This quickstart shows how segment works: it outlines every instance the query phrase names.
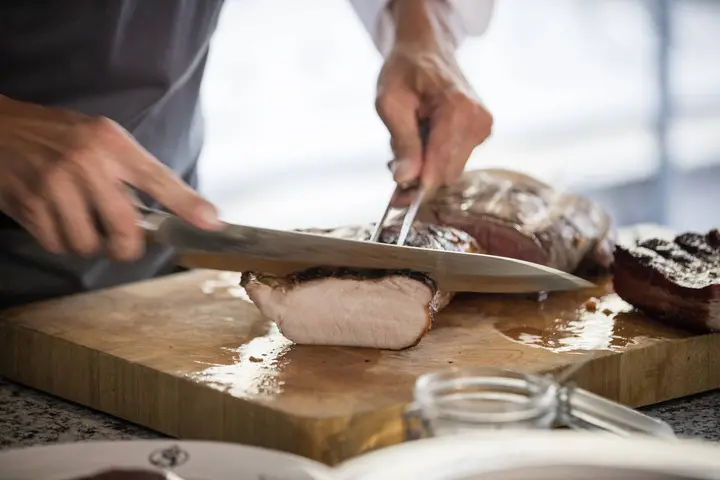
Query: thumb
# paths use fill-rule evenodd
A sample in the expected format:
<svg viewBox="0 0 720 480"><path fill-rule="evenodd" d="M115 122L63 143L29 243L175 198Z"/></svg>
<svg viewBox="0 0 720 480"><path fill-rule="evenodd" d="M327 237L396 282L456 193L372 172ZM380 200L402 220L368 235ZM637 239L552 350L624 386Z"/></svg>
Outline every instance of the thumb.
<svg viewBox="0 0 720 480"><path fill-rule="evenodd" d="M409 92L387 90L376 100L376 108L381 119L386 126L391 136L391 147L395 158L389 165L395 181L401 183L410 182L418 178L422 169L423 157L423 151L417 119L418 101L416 96Z"/></svg>

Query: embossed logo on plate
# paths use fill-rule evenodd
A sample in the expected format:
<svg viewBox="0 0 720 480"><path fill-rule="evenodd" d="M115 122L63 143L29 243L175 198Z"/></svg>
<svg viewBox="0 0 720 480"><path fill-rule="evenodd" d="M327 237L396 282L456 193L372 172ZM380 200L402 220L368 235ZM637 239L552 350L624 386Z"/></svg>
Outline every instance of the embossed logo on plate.
<svg viewBox="0 0 720 480"><path fill-rule="evenodd" d="M176 445L172 446L167 448L157 450L151 453L149 457L149 462L156 467L166 469L172 469L184 464L188 461L190 456L190 454Z"/></svg>

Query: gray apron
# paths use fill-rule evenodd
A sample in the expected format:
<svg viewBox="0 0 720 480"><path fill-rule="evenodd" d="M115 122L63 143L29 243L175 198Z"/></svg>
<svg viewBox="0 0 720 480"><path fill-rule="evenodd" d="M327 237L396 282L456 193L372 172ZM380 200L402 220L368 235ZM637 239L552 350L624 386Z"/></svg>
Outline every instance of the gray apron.
<svg viewBox="0 0 720 480"><path fill-rule="evenodd" d="M203 120L199 102L199 93L211 39L224 0L75 0L68 2L49 0L3 0L0 4L0 93L14 99L50 106L64 107L91 115L103 115L120 123L150 152L192 186L197 187L196 167L203 140ZM72 255L56 256L45 253L32 237L9 218L0 213L0 308L150 278L170 271L171 251L152 246L142 260L131 264L115 263L104 257L85 259Z"/></svg>

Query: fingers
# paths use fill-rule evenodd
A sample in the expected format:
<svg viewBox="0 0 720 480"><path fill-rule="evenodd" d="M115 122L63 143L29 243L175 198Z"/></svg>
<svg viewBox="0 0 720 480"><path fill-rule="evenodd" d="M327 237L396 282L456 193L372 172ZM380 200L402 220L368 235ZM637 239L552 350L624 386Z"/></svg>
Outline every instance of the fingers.
<svg viewBox="0 0 720 480"><path fill-rule="evenodd" d="M42 190L52 204L65 245L70 252L88 257L99 253L104 246L112 260L129 261L139 258L142 252L142 233L135 222L135 210L123 193L121 181L109 173L118 169L114 167L115 139L93 125L95 135L89 137L101 141L92 144L81 143L65 153L49 170L44 172L44 184Z"/></svg>
<svg viewBox="0 0 720 480"><path fill-rule="evenodd" d="M74 113L45 109L46 118L36 112L29 116L31 121L15 125L10 139L16 139L14 144L3 140L4 154L0 159L3 175L0 179L0 209L14 218L49 251L55 253L73 252L87 257L97 253L105 245L111 257L120 260L134 260L142 254L144 243L141 230L136 223L137 213L124 189L126 182L147 192L181 217L200 228L216 228L222 225L213 206L194 192L163 165L148 153L120 126L107 118L92 118Z"/></svg>
<svg viewBox="0 0 720 480"><path fill-rule="evenodd" d="M217 210L212 204L204 199L178 178L164 165L158 162L142 162L134 167L132 178L130 184L148 194L182 219L201 229L218 229L223 225L218 218Z"/></svg>
<svg viewBox="0 0 720 480"><path fill-rule="evenodd" d="M421 182L430 193L445 184L447 178L453 178L457 170L462 170L475 144L467 139L462 125L458 125L458 117L454 115L443 114L439 111L434 127L430 133L425 160L421 175Z"/></svg>
<svg viewBox="0 0 720 480"><path fill-rule="evenodd" d="M460 101L443 103L432 115L432 127L430 134L421 175L421 181L428 191L432 192L439 187L449 185L458 179L462 173L475 147L481 143L491 134L492 118L489 113L477 104L461 99Z"/></svg>
<svg viewBox="0 0 720 480"><path fill-rule="evenodd" d="M427 98L423 100L416 94L400 88L386 88L378 97L376 104L377 112L391 133L391 144L395 158L389 165L395 181L400 184L419 179L430 195L439 187L453 183L459 178L475 147L481 143L490 135L493 121L491 115L476 101L460 92L456 92L431 101ZM423 152L423 144L418 126L418 114L421 108L425 111L431 108L430 122L431 126L428 141ZM393 207L406 206L412 198L407 195L400 195L392 200Z"/></svg>
<svg viewBox="0 0 720 480"><path fill-rule="evenodd" d="M127 162L124 166L123 180L132 186L145 192L178 216L198 228L212 230L221 228L223 224L218 217L217 209L209 202L203 198L179 178L167 167L154 158L128 137L129 142L125 149Z"/></svg>
<svg viewBox="0 0 720 480"><path fill-rule="evenodd" d="M88 182L88 192L93 200L98 217L106 237L106 252L112 258L119 261L133 261L138 259L143 255L145 243L143 233L137 224L138 214L131 199L120 182L111 178L103 169L98 169L95 181Z"/></svg>
<svg viewBox="0 0 720 480"><path fill-rule="evenodd" d="M26 220L19 223L32 235L47 252L57 254L67 253L67 249L64 244L59 222L56 220L52 206L46 202L42 201L34 211L33 216L28 216Z"/></svg>
<svg viewBox="0 0 720 480"><path fill-rule="evenodd" d="M111 158L105 162L105 175L115 180L122 181L148 194L181 218L199 228L206 229L216 229L221 227L215 207L196 193L168 168L151 155L118 125L107 119L99 118L89 125L94 137L102 139L102 147L113 146L108 152ZM126 217L127 211L123 208L122 215ZM126 231L124 239L130 241ZM108 202L105 209L110 208Z"/></svg>
<svg viewBox="0 0 720 480"><path fill-rule="evenodd" d="M110 258L119 261L133 261L140 258L144 250L144 242L143 233L136 221L139 215L127 194L123 184L116 174L120 171L113 162L114 155L102 154L97 151L80 151L75 154L72 165L78 185L84 193L92 208L88 210L92 213L93 228L102 239L106 252Z"/></svg>
<svg viewBox="0 0 720 480"><path fill-rule="evenodd" d="M61 254L66 252L60 232L59 225L55 218L51 205L41 197L33 195L26 191L22 193L22 200L16 195L2 197L2 210L14 219L30 233L46 251L56 254Z"/></svg>
<svg viewBox="0 0 720 480"><path fill-rule="evenodd" d="M66 247L72 252L87 257L97 253L100 249L101 245L100 237L98 233L91 214L91 210L83 191L79 186L76 177L67 169L57 169L51 173L45 187L47 198L52 202Z"/></svg>
<svg viewBox="0 0 720 480"><path fill-rule="evenodd" d="M41 225L52 224L54 228L47 227L36 233L37 229L29 228L30 233L37 237L43 247L54 253L69 252L87 257L98 254L104 245L110 258L120 261L132 261L138 259L143 254L144 242L141 229L136 224L136 211L125 194L121 183L109 177L102 169L102 163L95 157L84 162L86 167L78 169L79 160L48 173L43 189L44 194L47 199L47 208L31 215L35 222L41 221ZM52 242L60 242L61 248L55 248Z"/></svg>
<svg viewBox="0 0 720 480"><path fill-rule="evenodd" d="M378 96L376 102L376 109L381 119L386 126L391 136L391 146L395 159L390 165L394 180L398 183L410 182L418 178L422 169L423 157L423 149L418 126L418 112L419 102L417 96L411 92L400 87L385 88Z"/></svg>
<svg viewBox="0 0 720 480"><path fill-rule="evenodd" d="M409 189L393 196L391 200L390 205L394 208L401 208L406 207L410 205L414 197L416 190L414 189Z"/></svg>

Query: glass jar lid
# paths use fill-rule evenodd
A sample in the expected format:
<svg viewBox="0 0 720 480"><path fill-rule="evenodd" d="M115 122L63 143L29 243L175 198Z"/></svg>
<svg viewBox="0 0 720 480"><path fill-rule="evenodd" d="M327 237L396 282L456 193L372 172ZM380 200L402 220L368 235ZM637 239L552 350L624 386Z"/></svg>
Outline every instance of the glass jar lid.
<svg viewBox="0 0 720 480"><path fill-rule="evenodd" d="M448 369L423 375L417 379L414 392L414 402L406 411L406 433L410 439L422 436L417 430L423 430L430 435L444 435L432 431L458 433L474 429L497 428L550 428L553 424L579 430L601 430L620 435L642 434L666 438L675 438L672 428L666 423L572 385L559 385L551 375L537 375L502 369L479 367L461 367Z"/></svg>
<svg viewBox="0 0 720 480"><path fill-rule="evenodd" d="M555 412L558 392L557 386L550 379L509 370L486 368L455 368L422 375L416 382L414 393L415 404L428 416L438 416L449 420L488 423L519 423L529 422L545 415L550 410Z"/></svg>

